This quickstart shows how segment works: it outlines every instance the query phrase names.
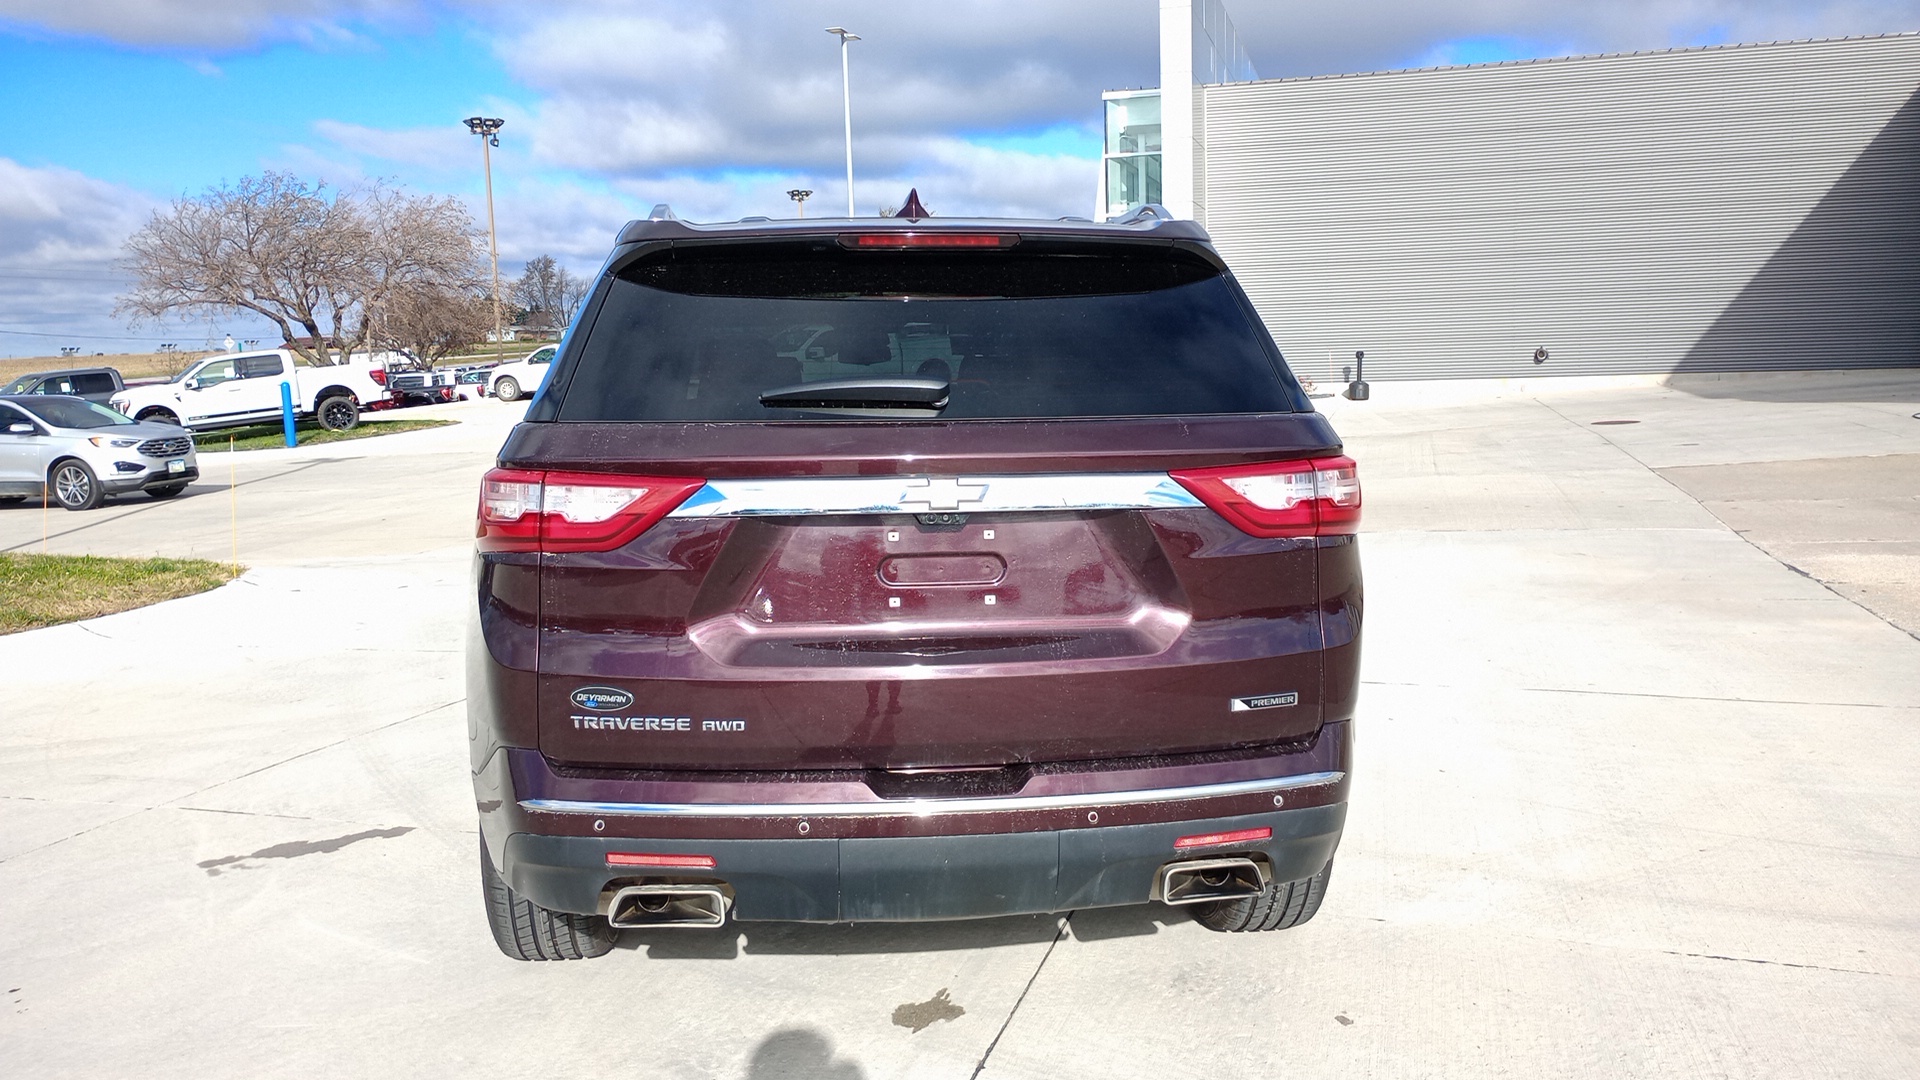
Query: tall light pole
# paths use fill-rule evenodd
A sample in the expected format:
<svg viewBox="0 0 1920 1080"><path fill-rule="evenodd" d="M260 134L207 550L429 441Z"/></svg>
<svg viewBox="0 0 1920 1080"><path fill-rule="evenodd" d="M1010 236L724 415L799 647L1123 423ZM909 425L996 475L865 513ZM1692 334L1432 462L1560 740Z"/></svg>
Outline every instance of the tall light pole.
<svg viewBox="0 0 1920 1080"><path fill-rule="evenodd" d="M804 218L804 201L815 192L808 189L791 189L786 193L798 205L799 217Z"/></svg>
<svg viewBox="0 0 1920 1080"><path fill-rule="evenodd" d="M853 174L853 161L851 141L850 83L848 63L848 46L851 41L861 40L860 36L840 27L829 27L825 31L840 37L843 69L843 108L844 112L848 201L848 215L851 220L855 215L855 208Z"/></svg>
<svg viewBox="0 0 1920 1080"><path fill-rule="evenodd" d="M470 132L482 138L484 170L485 169L490 252L493 280L493 303L496 349L497 353L504 353L504 339L500 282L490 163L490 148L499 146L498 132L504 125L504 120L499 118L473 117L464 121Z"/></svg>

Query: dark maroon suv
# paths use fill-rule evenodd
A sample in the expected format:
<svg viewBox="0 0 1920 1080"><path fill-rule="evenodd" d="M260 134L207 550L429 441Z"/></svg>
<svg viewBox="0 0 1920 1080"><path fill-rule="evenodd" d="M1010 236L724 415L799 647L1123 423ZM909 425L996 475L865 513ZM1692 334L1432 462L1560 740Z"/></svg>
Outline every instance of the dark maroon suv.
<svg viewBox="0 0 1920 1080"><path fill-rule="evenodd" d="M468 702L486 910L501 950L526 960L597 956L621 927L720 927L730 919L824 921L951 919L1157 902L1183 906L1215 930L1272 930L1305 922L1320 905L1345 817L1361 617L1357 470L1307 399L1202 228L1145 212L1118 223L897 219L691 225L664 215L626 227L539 395L482 482Z"/></svg>

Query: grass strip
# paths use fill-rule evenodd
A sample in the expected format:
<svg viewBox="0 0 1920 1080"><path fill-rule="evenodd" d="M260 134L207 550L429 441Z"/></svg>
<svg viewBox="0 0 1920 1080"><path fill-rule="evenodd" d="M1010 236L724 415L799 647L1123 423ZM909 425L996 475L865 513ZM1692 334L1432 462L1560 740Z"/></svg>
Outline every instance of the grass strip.
<svg viewBox="0 0 1920 1080"><path fill-rule="evenodd" d="M25 554L0 554L0 635L112 614L202 592L227 582L233 575L231 565L202 560L155 557L144 559Z"/></svg>
<svg viewBox="0 0 1920 1080"><path fill-rule="evenodd" d="M296 424L296 441L299 446L324 444L452 425L458 421L434 419L365 421L351 430L333 431L314 424ZM211 431L194 435L197 448L202 452L227 451L229 435L233 437L233 450L253 450L285 447L283 427L277 422L270 425L260 425Z"/></svg>

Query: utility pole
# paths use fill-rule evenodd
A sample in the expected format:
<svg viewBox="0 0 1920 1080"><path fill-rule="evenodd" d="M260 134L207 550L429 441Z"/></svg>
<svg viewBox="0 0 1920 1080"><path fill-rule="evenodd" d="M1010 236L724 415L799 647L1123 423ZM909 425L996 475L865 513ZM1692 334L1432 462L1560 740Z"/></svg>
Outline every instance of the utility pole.
<svg viewBox="0 0 1920 1080"><path fill-rule="evenodd" d="M484 171L485 170L490 253L493 279L493 307L497 355L504 355L504 339L501 289L497 250L497 238L491 181L490 147L499 147L498 131L504 126L504 120L499 118L473 117L464 121L470 132L482 138Z"/></svg>
<svg viewBox="0 0 1920 1080"><path fill-rule="evenodd" d="M850 81L848 62L848 46L851 41L861 40L860 36L840 27L829 27L825 31L840 37L843 72L843 102L845 133L848 209L848 216L851 220L855 215L855 209L852 148L851 142Z"/></svg>
<svg viewBox="0 0 1920 1080"><path fill-rule="evenodd" d="M799 217L804 219L804 201L815 192L808 189L791 189L786 193L798 205Z"/></svg>

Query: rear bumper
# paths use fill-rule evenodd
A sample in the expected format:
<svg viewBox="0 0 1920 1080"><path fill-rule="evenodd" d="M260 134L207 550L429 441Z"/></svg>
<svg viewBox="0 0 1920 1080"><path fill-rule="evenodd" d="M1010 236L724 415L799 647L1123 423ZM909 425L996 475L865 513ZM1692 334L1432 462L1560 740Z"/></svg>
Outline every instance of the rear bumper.
<svg viewBox="0 0 1920 1080"><path fill-rule="evenodd" d="M717 883L731 898L734 917L745 920L818 921L899 921L980 917L1147 903L1159 868L1177 859L1243 855L1267 864L1272 880L1291 881L1313 876L1333 856L1345 821L1352 724L1327 724L1310 746L1270 756L1036 776L1014 795L955 799L881 799L859 782L728 782L562 775L536 751L501 749L474 778L482 831L495 864L518 892L548 908L593 915L610 887L641 883ZM608 866L607 855L613 853L706 856L713 866L696 870ZM1272 834L1258 841L1180 850L1174 842L1185 836L1263 829Z"/></svg>
<svg viewBox="0 0 1920 1080"><path fill-rule="evenodd" d="M713 869L637 875L629 868L609 869L607 853L636 851L635 841L516 833L507 840L504 873L516 891L547 908L588 914L599 912L602 894L612 885L643 882L718 883L731 894L733 918L751 921L916 921L1013 915L1148 903L1158 869L1174 859L1246 855L1269 863L1273 881L1299 880L1318 872L1333 856L1344 826L1346 803L1234 817L1059 831L946 836L755 840L648 839L641 850L651 854L703 855L714 859ZM1181 836L1271 827L1272 838L1257 843L1177 853L1173 843Z"/></svg>

